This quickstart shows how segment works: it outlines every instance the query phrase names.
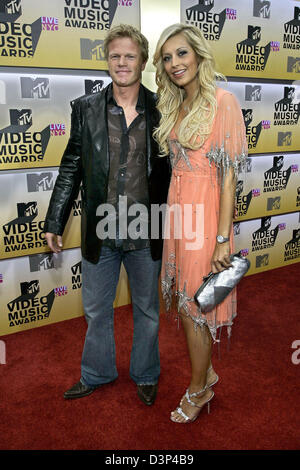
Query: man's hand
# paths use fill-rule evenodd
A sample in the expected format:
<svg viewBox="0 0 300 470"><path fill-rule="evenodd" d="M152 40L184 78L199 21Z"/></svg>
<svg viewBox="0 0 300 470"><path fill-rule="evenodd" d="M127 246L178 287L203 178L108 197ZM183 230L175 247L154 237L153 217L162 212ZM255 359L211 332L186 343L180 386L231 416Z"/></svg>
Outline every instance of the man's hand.
<svg viewBox="0 0 300 470"><path fill-rule="evenodd" d="M45 237L47 241L48 247L55 253L60 253L63 245L62 242L62 237L53 233L46 232L45 235Z"/></svg>
<svg viewBox="0 0 300 470"><path fill-rule="evenodd" d="M229 242L226 242L221 244L217 243L216 244L214 252L211 260L211 264L212 272L215 273L220 272L232 266L230 259L230 246Z"/></svg>

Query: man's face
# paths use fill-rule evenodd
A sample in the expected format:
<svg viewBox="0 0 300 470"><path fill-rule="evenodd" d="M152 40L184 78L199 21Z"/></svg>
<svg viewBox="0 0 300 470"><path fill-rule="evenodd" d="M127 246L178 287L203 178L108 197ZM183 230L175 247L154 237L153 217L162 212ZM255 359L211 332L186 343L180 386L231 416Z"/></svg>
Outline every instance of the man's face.
<svg viewBox="0 0 300 470"><path fill-rule="evenodd" d="M145 69L146 62L143 63L139 45L129 37L115 39L108 44L108 64L109 72L113 82L120 87L128 87L133 85L139 81L141 77L141 72Z"/></svg>

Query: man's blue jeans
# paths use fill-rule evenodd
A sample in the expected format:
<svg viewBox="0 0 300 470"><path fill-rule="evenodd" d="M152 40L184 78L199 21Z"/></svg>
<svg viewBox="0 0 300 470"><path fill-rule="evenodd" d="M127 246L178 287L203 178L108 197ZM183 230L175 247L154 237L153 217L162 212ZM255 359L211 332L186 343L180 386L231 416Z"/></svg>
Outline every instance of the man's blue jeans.
<svg viewBox="0 0 300 470"><path fill-rule="evenodd" d="M150 252L150 248L128 251L118 248L113 250L103 245L98 263L94 264L82 258L82 295L85 314L88 325L82 357L81 370L81 381L87 385L92 386L110 382L116 379L118 375L116 365L114 329L114 311L113 307L122 261L127 272L131 293L133 312L134 330L130 366L130 377L138 384L154 384L158 382L160 371L160 364L158 343L159 313L158 279L161 267L161 260L153 261ZM128 328L128 324L124 324L124 328Z"/></svg>

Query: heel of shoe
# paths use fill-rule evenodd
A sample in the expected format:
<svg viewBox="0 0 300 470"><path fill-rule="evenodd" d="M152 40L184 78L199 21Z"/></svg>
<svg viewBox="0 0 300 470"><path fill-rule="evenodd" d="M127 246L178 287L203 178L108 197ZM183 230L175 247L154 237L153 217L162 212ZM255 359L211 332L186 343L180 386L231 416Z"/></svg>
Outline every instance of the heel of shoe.
<svg viewBox="0 0 300 470"><path fill-rule="evenodd" d="M212 394L210 398L207 402L207 406L208 414L210 414L210 403L214 396L214 392L212 392Z"/></svg>

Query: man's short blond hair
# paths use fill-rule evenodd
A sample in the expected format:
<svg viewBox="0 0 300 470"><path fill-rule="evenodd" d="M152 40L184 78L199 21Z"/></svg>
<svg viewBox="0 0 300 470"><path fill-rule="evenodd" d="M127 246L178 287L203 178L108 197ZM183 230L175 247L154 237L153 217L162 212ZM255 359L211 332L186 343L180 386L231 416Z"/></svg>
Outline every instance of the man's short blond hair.
<svg viewBox="0 0 300 470"><path fill-rule="evenodd" d="M139 30L132 26L124 24L119 25L114 27L115 28L110 29L104 41L104 52L106 60L108 59L108 47L111 41L118 38L123 38L127 37L131 39L139 45L140 49L143 63L148 60L149 48L148 40L146 38Z"/></svg>

